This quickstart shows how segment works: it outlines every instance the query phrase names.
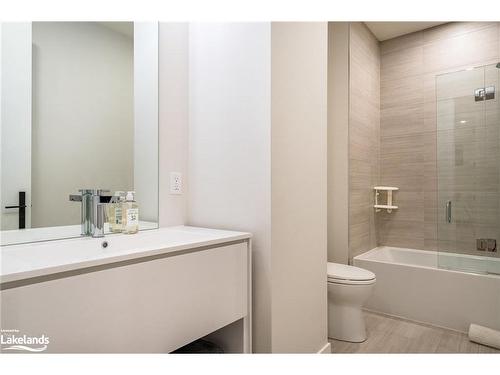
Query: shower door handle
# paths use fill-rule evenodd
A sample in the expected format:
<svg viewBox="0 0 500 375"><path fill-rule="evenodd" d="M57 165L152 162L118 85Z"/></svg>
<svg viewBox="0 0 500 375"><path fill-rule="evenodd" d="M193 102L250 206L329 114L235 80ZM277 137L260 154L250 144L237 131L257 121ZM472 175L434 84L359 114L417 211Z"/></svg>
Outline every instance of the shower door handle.
<svg viewBox="0 0 500 375"><path fill-rule="evenodd" d="M445 217L446 222L451 223L452 215L451 211L452 207L452 203L451 201L447 201L446 204L445 212L446 214L446 219Z"/></svg>

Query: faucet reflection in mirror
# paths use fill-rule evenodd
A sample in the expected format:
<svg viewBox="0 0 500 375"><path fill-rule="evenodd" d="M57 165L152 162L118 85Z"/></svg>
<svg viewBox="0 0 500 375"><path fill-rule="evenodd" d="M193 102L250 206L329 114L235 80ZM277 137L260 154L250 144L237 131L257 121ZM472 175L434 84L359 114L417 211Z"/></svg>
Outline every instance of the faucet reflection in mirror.
<svg viewBox="0 0 500 375"><path fill-rule="evenodd" d="M104 235L105 229L104 225L106 221L106 203L109 202L109 196L102 194L110 192L109 190L101 189L79 189L80 194L68 196L70 201L74 201L81 202L81 232L82 236L103 237Z"/></svg>

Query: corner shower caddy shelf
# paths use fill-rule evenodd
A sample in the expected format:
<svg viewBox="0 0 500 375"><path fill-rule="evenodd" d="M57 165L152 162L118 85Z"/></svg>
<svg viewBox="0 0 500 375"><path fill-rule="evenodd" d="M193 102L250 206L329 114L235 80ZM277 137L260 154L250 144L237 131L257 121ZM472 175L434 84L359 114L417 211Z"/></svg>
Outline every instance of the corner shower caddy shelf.
<svg viewBox="0 0 500 375"><path fill-rule="evenodd" d="M394 205L392 199L393 195L393 191L396 191L400 189L396 187L379 186L377 186L373 188L375 191L375 200L374 209L375 207L377 213L381 211L381 209L386 209L388 213L391 213L393 209L398 209L398 206ZM386 204L379 204L378 200L379 194L380 196L380 191L386 191L387 193L387 199Z"/></svg>

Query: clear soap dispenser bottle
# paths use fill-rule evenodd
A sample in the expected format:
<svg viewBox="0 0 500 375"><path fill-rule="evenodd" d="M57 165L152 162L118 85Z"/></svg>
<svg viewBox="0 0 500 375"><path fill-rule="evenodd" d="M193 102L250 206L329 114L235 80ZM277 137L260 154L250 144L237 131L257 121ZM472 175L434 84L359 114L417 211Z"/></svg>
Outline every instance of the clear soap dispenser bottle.
<svg viewBox="0 0 500 375"><path fill-rule="evenodd" d="M110 226L110 232L117 233L122 232L123 228L123 217L122 213L123 209L123 204L125 201L125 192L121 191L116 191L113 196L108 206L108 219Z"/></svg>
<svg viewBox="0 0 500 375"><path fill-rule="evenodd" d="M139 226L139 209L138 205L135 201L135 196L134 198L135 192L133 191L127 192L125 203L122 204L122 209L123 219L122 223L123 227L122 232L126 234L133 234L138 232Z"/></svg>

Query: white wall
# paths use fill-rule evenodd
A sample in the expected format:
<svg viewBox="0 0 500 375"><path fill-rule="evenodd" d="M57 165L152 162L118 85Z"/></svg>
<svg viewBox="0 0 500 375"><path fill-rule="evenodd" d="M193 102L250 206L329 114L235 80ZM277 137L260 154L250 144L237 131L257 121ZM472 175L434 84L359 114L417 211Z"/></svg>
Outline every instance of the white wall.
<svg viewBox="0 0 500 375"><path fill-rule="evenodd" d="M188 78L189 63L188 56L188 23L160 23L159 28L159 156L160 169L159 178L159 226L183 225L187 220L188 172ZM182 194L174 195L169 192L171 172L178 172L182 174Z"/></svg>
<svg viewBox="0 0 500 375"><path fill-rule="evenodd" d="M158 22L134 22L133 56L134 112L133 154L134 158L133 162L134 188L140 209L140 220L158 222L158 156L158 43Z"/></svg>
<svg viewBox="0 0 500 375"><path fill-rule="evenodd" d="M326 147L327 23L296 23L284 24L251 23L247 24L191 24L189 30L189 167L188 224L253 232L253 348L255 352L317 352L327 344L326 244Z"/></svg>
<svg viewBox="0 0 500 375"><path fill-rule="evenodd" d="M5 205L18 205L18 191L26 191L26 201L28 206L31 199L31 107L32 85L31 78L32 72L31 57L32 53L31 42L31 23L2 23L0 27L1 31L1 85L1 180L1 230L18 229L18 209L4 209ZM30 227L30 217L31 209L26 209L26 227Z"/></svg>
<svg viewBox="0 0 500 375"><path fill-rule="evenodd" d="M270 148L270 23L256 23L222 24L208 23L204 24L190 24L189 31L189 113L190 117L189 140L189 179L188 224L193 225L249 231L253 233L253 347L258 353L271 351L270 332L270 297L271 285L270 262L270 175L271 171Z"/></svg>
<svg viewBox="0 0 500 375"><path fill-rule="evenodd" d="M74 224L80 224L80 205L68 200L69 194L77 193L79 188L105 188L115 190L124 190L133 188L134 158L133 143L133 39L93 22L34 22L33 27L33 141L32 175L33 200L32 223L34 227Z"/></svg>
<svg viewBox="0 0 500 375"><path fill-rule="evenodd" d="M326 274L327 252L327 45L327 23L312 23L302 22L284 23L272 23L272 130L271 145L272 175L272 243L272 352L288 352L313 353L322 350L327 344L327 278Z"/></svg>

